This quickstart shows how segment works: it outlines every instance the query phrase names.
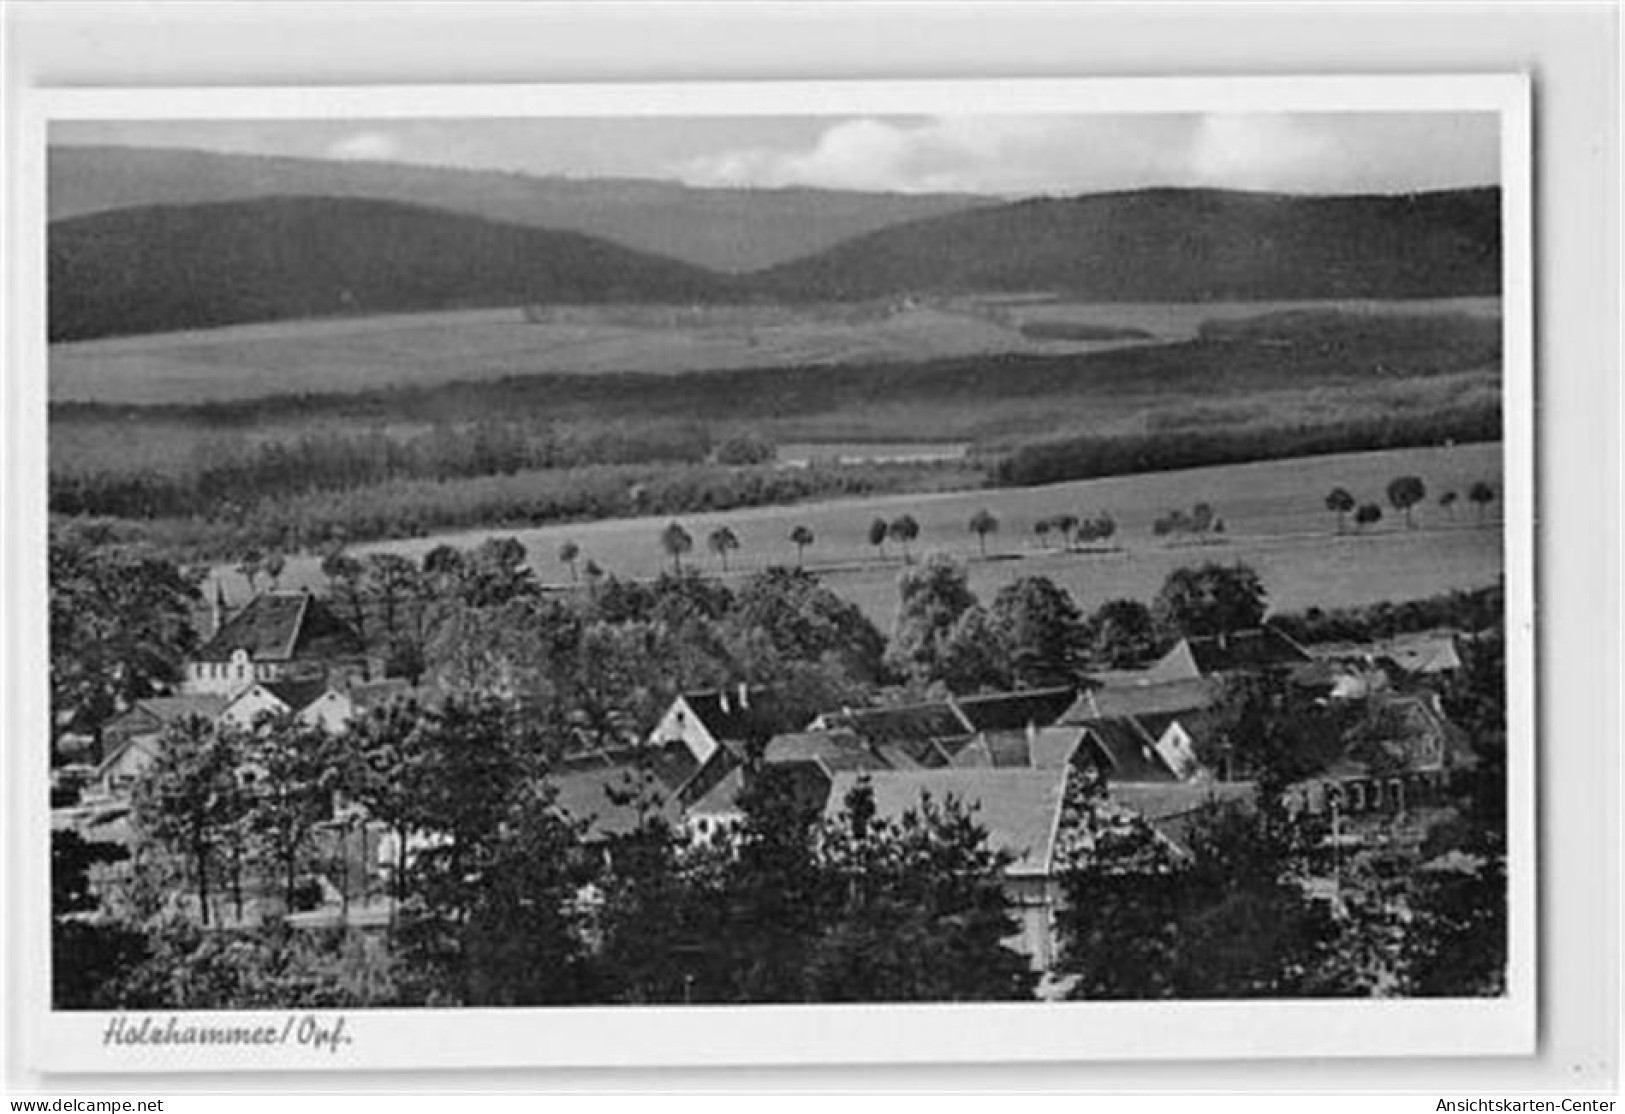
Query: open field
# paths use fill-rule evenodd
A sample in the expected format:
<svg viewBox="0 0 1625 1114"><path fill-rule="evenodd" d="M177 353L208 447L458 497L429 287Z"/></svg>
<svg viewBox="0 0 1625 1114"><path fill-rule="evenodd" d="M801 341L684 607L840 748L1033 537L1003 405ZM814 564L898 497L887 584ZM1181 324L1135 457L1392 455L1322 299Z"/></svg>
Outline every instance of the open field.
<svg viewBox="0 0 1625 1114"><path fill-rule="evenodd" d="M1086 609L1118 595L1148 600L1171 569L1208 560L1248 562L1260 571L1276 608L1355 605L1491 584L1503 571L1499 503L1491 505L1483 526L1464 499L1451 519L1436 507L1436 494L1486 479L1501 491L1501 445L1491 444L1330 456L1105 479L1031 488L896 496L682 517L696 544L689 563L714 573L717 564L705 548L706 533L723 522L733 527L742 545L731 561L735 575L796 559L786 536L793 525L807 525L815 535L806 563L888 629L895 609L895 582L900 566L894 544L882 563L864 537L872 519L911 513L921 525L915 555L936 551L971 560L972 584L985 599L1018 575L1047 575L1069 588ZM649 577L670 566L657 541L666 519L651 516L517 531L542 579L557 586L566 578L555 556L562 541L572 540L607 572L624 577ZM1360 500L1382 501L1387 482L1402 474L1418 474L1429 487L1429 501L1417 511L1419 529L1407 531L1395 511L1365 535L1336 536L1323 499L1332 486L1344 486ZM1031 527L1037 519L1063 512L1112 514L1119 526L1108 553L1067 553L1040 547ZM1227 525L1223 544L1193 546L1153 537L1150 526L1158 515L1207 500ZM389 551L416 557L442 542L467 547L498 531L480 531L357 547L355 553ZM999 517L1000 531L988 539L989 561L975 560L978 548L965 523L982 506ZM322 587L314 557L290 559L283 585ZM241 599L247 589L235 571L217 570L231 599Z"/></svg>
<svg viewBox="0 0 1625 1114"><path fill-rule="evenodd" d="M1466 312L1489 317L1500 311L1497 298L1376 302L1289 302L1087 305L1057 301L998 301L963 298L923 304L785 307L604 307L547 310L533 323L520 308L286 322L52 345L49 357L50 399L55 402L188 403L476 381L533 373L635 371L654 373L919 360L990 353L1085 353L1141 344L1190 340L1203 320L1253 316L1284 309L1311 307L1388 314ZM1031 320L1143 329L1153 341L1035 341L1019 332Z"/></svg>

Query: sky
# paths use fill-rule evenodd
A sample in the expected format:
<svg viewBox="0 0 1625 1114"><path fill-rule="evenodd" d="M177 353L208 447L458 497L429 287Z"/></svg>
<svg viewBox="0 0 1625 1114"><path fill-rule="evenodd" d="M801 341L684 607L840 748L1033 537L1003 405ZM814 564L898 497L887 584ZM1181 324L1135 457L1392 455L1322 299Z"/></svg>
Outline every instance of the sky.
<svg viewBox="0 0 1625 1114"><path fill-rule="evenodd" d="M855 116L258 121L73 121L52 124L51 143L173 147L331 159L391 161L581 178L624 177L674 180L697 186L779 187L792 185L907 192L964 192L1006 196L1059 195L1154 186L1201 186L1306 193L1385 193L1499 182L1498 117L1492 113L1365 113L1134 114L1130 115Z"/></svg>

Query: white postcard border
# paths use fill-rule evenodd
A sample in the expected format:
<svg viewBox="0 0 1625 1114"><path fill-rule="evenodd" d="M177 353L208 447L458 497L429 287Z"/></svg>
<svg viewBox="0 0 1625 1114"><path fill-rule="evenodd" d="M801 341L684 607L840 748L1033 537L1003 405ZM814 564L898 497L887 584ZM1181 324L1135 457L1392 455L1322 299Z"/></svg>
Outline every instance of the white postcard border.
<svg viewBox="0 0 1625 1114"><path fill-rule="evenodd" d="M11 836L23 844L11 930L23 934L26 1057L30 1068L47 1073L449 1068L1183 1060L1303 1057L1505 1056L1535 1051L1536 995L1533 327L1529 91L1526 76L1498 75L1032 80L924 82L756 82L673 84L35 90L21 107L22 146L11 185L30 214L9 261L13 326L11 373L6 378L10 466L7 473L8 736ZM946 1006L579 1007L550 1010L367 1010L342 1014L352 1042L335 1051L293 1041L272 1049L123 1046L103 1042L114 1015L49 1009L48 816L40 773L47 765L45 502L45 453L44 139L49 119L114 119L664 115L1013 112L1476 111L1501 114L1505 347L1503 456L1508 637L1510 978L1507 997L1496 1000L1154 1003L1055 1003ZM340 1015L322 1011L186 1014L155 1011L155 1024L295 1024L313 1016L330 1031Z"/></svg>

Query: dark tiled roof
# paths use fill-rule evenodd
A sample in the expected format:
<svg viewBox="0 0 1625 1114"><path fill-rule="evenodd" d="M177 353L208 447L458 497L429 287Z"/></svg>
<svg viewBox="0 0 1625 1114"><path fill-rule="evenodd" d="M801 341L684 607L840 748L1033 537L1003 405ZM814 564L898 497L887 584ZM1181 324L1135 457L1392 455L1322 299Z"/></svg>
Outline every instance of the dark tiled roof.
<svg viewBox="0 0 1625 1114"><path fill-rule="evenodd" d="M355 630L333 613L322 601L306 592L266 592L255 597L243 609L230 617L198 653L198 661L227 662L238 649L245 650L254 661L327 660L361 655L363 648Z"/></svg>
<svg viewBox="0 0 1625 1114"><path fill-rule="evenodd" d="M939 739L959 739L975 734L975 729L952 702L933 702L906 706L858 709L821 716L824 726L832 728L846 728L860 735L874 745L897 743L914 743Z"/></svg>
<svg viewBox="0 0 1625 1114"><path fill-rule="evenodd" d="M1124 782L1133 783L1178 781L1176 774L1155 748L1156 739L1146 731L1133 718L1121 717L1093 721L1084 727L1087 739L1092 740L1109 763L1108 780L1113 783Z"/></svg>
<svg viewBox="0 0 1625 1114"><path fill-rule="evenodd" d="M973 811L974 822L988 833L990 847L1014 857L1007 874L1045 874L1050 870L1067 774L1067 770L995 769L942 769L869 775L845 773L835 776L825 807L825 819L834 819L843 811L845 799L861 777L867 777L874 793L877 817L898 820L908 811L919 811L924 794L939 806L951 796Z"/></svg>
<svg viewBox="0 0 1625 1114"><path fill-rule="evenodd" d="M879 744L873 749L890 768L903 770L940 768L948 765L950 760L947 752L932 739L904 737Z"/></svg>
<svg viewBox="0 0 1625 1114"><path fill-rule="evenodd" d="M756 687L734 688L683 693L681 697L715 740L748 743L764 742L779 733L796 730L804 725L795 721L792 713L770 689Z"/></svg>
<svg viewBox="0 0 1625 1114"><path fill-rule="evenodd" d="M1059 720L1076 699L1077 691L1070 686L980 696L956 698L955 702L966 720L976 731L998 731L1050 726Z"/></svg>
<svg viewBox="0 0 1625 1114"><path fill-rule="evenodd" d="M326 692L328 688L325 682L318 680L287 680L263 682L262 687L273 695L295 713L303 710Z"/></svg>
<svg viewBox="0 0 1625 1114"><path fill-rule="evenodd" d="M731 815L739 810L738 799L744 787L744 769L736 766L731 769L699 798L685 809L685 814L691 816L720 816Z"/></svg>
<svg viewBox="0 0 1625 1114"><path fill-rule="evenodd" d="M1084 729L1077 727L1049 727L1031 731L992 732L979 736L954 756L950 765L959 768L1012 768L1057 769L1069 765L1076 750L1084 735Z"/></svg>

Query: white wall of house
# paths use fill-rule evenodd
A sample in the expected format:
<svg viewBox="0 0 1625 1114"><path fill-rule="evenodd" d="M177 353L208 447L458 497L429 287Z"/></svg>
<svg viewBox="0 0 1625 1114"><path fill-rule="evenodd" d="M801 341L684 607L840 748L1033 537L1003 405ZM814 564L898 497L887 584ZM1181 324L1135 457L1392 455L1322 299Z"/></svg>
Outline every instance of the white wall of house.
<svg viewBox="0 0 1625 1114"><path fill-rule="evenodd" d="M221 721L243 729L252 728L261 716L267 714L285 714L290 711L287 704L260 684L252 684L227 706L220 717Z"/></svg>
<svg viewBox="0 0 1625 1114"><path fill-rule="evenodd" d="M274 681L283 676L283 664L278 662L253 662L245 650L237 650L229 661L193 661L188 663L186 677L182 684L182 691L188 694L211 694L229 696L257 682Z"/></svg>
<svg viewBox="0 0 1625 1114"><path fill-rule="evenodd" d="M355 707L349 696L334 689L329 689L299 712L298 719L304 724L336 733L344 730L355 714Z"/></svg>
<svg viewBox="0 0 1625 1114"><path fill-rule="evenodd" d="M104 765L94 785L95 795L104 798L128 798L134 784L156 759L156 737L142 737L133 741Z"/></svg>
<svg viewBox="0 0 1625 1114"><path fill-rule="evenodd" d="M1046 875L1007 875L1004 880L1004 887L1011 904L1011 910L1020 925L1019 932L1003 941L1009 946L1029 956L1034 970L1047 971L1053 967L1056 956L1054 917L1057 902L1054 883Z"/></svg>
<svg viewBox="0 0 1625 1114"><path fill-rule="evenodd" d="M719 742L713 738L699 718L680 695L676 698L648 737L649 744L655 746L663 745L673 741L681 741L701 764L705 763L718 748Z"/></svg>
<svg viewBox="0 0 1625 1114"><path fill-rule="evenodd" d="M1170 723L1154 747L1179 779L1183 781L1193 779L1200 773L1201 767L1194 748L1193 741L1187 731L1177 722Z"/></svg>

